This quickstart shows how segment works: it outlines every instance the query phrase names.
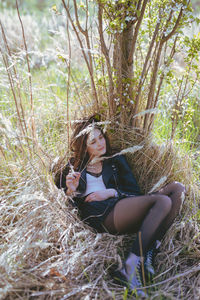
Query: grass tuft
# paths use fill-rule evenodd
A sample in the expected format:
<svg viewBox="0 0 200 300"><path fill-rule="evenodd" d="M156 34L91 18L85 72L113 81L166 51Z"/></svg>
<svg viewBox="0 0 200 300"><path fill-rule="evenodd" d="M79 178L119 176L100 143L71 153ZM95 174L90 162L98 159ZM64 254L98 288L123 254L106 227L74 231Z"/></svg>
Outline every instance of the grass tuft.
<svg viewBox="0 0 200 300"><path fill-rule="evenodd" d="M68 198L63 192L55 187L49 167L53 160L44 153L37 151L37 155L27 156L22 161L23 153L17 150L18 159L14 160L11 155L7 169L5 164L1 166L4 179L1 186L1 219L0 276L1 280L0 293L2 299L28 299L32 297L39 299L123 299L128 299L123 287L116 285L112 280L110 273L116 266L121 265L134 237L127 235L117 237L107 233L97 234L80 220L76 209L72 207ZM122 129L126 137L123 141L127 148L142 145L137 152L126 154L141 185L146 193L166 175L166 180L163 184L171 180L178 180L184 182L187 188L187 196L183 205L182 212L165 237L161 250L156 259L156 267L157 275L152 285L147 287L151 299L198 299L199 261L199 230L198 226L199 210L195 200L198 196L198 187L192 184L192 174L189 158L179 156L178 151L174 151L173 145L158 146L149 139L142 138L136 134L130 134L130 130ZM62 161L58 159L53 163L63 165L67 158ZM121 147L119 139L117 147ZM112 140L116 140L113 133Z"/></svg>

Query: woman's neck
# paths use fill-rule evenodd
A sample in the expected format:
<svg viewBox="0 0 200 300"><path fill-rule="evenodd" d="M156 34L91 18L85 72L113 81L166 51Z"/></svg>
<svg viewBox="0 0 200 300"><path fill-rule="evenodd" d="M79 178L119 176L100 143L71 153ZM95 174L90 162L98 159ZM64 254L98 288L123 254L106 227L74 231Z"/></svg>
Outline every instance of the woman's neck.
<svg viewBox="0 0 200 300"><path fill-rule="evenodd" d="M93 163L89 163L87 166L87 170L94 173L98 173L102 172L102 163L101 161L99 162Z"/></svg>

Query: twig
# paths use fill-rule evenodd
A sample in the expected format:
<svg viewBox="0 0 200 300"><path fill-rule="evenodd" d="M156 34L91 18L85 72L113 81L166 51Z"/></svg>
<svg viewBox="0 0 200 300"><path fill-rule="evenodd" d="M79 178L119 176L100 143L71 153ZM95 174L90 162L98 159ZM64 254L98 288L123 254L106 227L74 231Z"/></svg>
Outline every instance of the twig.
<svg viewBox="0 0 200 300"><path fill-rule="evenodd" d="M110 115L111 117L114 113L114 107L115 109L114 102L114 85L112 75L112 70L110 61L108 48L106 46L104 37L103 33L102 16L103 12L102 5L101 1L98 1L98 19L99 25L98 27L100 39L101 50L105 57L106 61L107 68L109 80L109 100L108 98L109 104L109 109Z"/></svg>
<svg viewBox="0 0 200 300"><path fill-rule="evenodd" d="M128 63L131 64L133 60L133 57L135 50L136 43L140 27L142 23L142 19L143 19L146 6L148 2L148 0L144 0L140 13L140 14L135 30L133 37L133 38L130 51L128 59Z"/></svg>
<svg viewBox="0 0 200 300"><path fill-rule="evenodd" d="M95 100L96 100L96 110L99 111L99 108L98 97L94 80L93 71L93 66L92 59L90 51L88 53L89 61L86 54L86 53L84 49L83 43L78 32L73 20L68 7L67 6L65 2L65 0L62 0L63 5L71 24L76 35L81 48L82 53L88 69L90 76L91 83L93 95ZM85 37L86 42L88 49L89 50L91 50L90 47L88 32L87 30L83 30L83 29L80 25L78 17L77 10L76 1L74 1L75 14L76 18L77 26L79 30Z"/></svg>
<svg viewBox="0 0 200 300"><path fill-rule="evenodd" d="M71 68L71 44L69 28L69 22L67 18L67 31L68 43L68 47L69 55L67 67L68 67L68 71L67 86L67 137L68 143L67 148L68 146L68 152L70 149L70 135L69 131L70 127L69 112L69 94L70 84ZM69 6L69 0L68 1L68 8Z"/></svg>

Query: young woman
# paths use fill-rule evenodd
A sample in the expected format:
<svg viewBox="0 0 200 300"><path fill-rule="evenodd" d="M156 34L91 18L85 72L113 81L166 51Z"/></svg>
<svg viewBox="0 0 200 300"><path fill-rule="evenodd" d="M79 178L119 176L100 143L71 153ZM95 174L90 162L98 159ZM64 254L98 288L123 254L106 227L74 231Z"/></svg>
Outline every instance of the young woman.
<svg viewBox="0 0 200 300"><path fill-rule="evenodd" d="M185 188L181 183L173 182L167 185L158 192L146 195L142 195L131 169L123 155L113 155L108 138L95 118L96 117L92 117L77 124L74 131L71 142L71 149L74 155L62 173L58 182L56 183L59 188L64 188L66 194L72 197L74 203L78 208L80 213L81 219L99 232L108 232L114 234L133 233L137 233L136 240L133 242L131 251L124 263L122 268L115 273L115 278L126 284L131 291L137 291L137 295L146 296L142 284L142 254L144 257L144 267L145 275L154 275L154 270L152 264L152 253L156 248L156 246L163 237L178 214L182 202L184 198Z"/></svg>

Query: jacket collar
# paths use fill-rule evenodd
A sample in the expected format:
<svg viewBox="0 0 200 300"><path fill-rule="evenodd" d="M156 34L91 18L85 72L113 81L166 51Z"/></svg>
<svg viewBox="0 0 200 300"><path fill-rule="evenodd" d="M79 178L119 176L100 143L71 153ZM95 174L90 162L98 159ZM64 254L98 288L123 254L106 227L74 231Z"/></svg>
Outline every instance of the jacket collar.
<svg viewBox="0 0 200 300"><path fill-rule="evenodd" d="M83 168L85 169L81 172L81 176L80 177L78 190L82 193L86 190L86 168Z"/></svg>

